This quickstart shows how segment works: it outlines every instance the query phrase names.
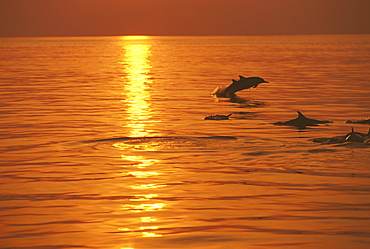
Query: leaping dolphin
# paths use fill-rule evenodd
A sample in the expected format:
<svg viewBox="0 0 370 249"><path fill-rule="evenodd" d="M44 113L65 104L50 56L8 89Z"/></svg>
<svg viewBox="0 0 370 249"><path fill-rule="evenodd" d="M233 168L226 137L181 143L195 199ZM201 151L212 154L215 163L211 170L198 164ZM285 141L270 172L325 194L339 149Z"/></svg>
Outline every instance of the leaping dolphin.
<svg viewBox="0 0 370 249"><path fill-rule="evenodd" d="M299 111L297 111L298 115L298 117L294 119L288 121L282 122L277 122L272 124L277 125L279 125L294 126L301 129L305 129L307 125L308 126L316 126L319 124L332 123L332 121L324 121L313 119L308 118L305 116Z"/></svg>
<svg viewBox="0 0 370 249"><path fill-rule="evenodd" d="M236 80L232 79L232 84L225 88L226 87L220 86L222 87L218 87L211 93L217 97L222 98L233 98L236 96L235 93L242 90L250 88L256 88L259 84L264 83L270 83L262 78L258 77L249 77L247 78L240 75L239 76L240 80Z"/></svg>

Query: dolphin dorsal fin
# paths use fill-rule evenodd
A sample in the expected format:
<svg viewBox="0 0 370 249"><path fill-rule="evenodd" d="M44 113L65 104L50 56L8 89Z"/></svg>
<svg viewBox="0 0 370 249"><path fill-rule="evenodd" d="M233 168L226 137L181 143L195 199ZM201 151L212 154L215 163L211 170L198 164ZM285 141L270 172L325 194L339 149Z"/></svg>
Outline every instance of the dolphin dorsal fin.
<svg viewBox="0 0 370 249"><path fill-rule="evenodd" d="M245 77L244 77L240 75L239 74L240 79L245 79Z"/></svg>
<svg viewBox="0 0 370 249"><path fill-rule="evenodd" d="M298 115L298 118L307 118L299 111L297 111Z"/></svg>
<svg viewBox="0 0 370 249"><path fill-rule="evenodd" d="M354 133L355 132L353 127L351 127L351 132Z"/></svg>

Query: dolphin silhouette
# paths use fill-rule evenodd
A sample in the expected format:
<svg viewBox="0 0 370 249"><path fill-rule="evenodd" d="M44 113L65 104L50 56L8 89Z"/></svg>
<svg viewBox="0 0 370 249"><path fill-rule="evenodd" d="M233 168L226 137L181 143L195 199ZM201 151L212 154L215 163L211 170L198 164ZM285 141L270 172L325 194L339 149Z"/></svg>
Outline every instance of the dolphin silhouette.
<svg viewBox="0 0 370 249"><path fill-rule="evenodd" d="M210 115L205 117L204 120L228 120L229 118L232 114L224 115L217 114L215 115Z"/></svg>
<svg viewBox="0 0 370 249"><path fill-rule="evenodd" d="M277 125L279 125L294 126L301 129L305 129L307 125L308 126L316 126L319 124L332 123L332 121L322 121L314 119L308 118L305 116L299 111L297 111L298 115L298 117L294 119L288 121L282 122L277 122L272 124Z"/></svg>
<svg viewBox="0 0 370 249"><path fill-rule="evenodd" d="M226 88L225 90L225 94L231 95L229 94L234 94L239 91L242 90L250 88L256 88L259 84L264 83L270 83L259 77L249 77L247 78L239 75L239 78L241 78L237 81L233 79L232 80L233 83Z"/></svg>
<svg viewBox="0 0 370 249"><path fill-rule="evenodd" d="M365 137L366 135L362 133L356 132L355 132L353 127L351 127L351 132L346 135L345 137L345 141L352 142L358 142L363 143L365 139Z"/></svg>
<svg viewBox="0 0 370 249"><path fill-rule="evenodd" d="M236 80L232 79L232 84L231 84L227 87L218 87L211 93L217 97L222 98L233 98L236 96L235 93L242 90L250 88L256 88L259 84L264 83L270 83L262 78L258 77L249 77L247 78L240 75L239 76L240 80Z"/></svg>
<svg viewBox="0 0 370 249"><path fill-rule="evenodd" d="M327 144L334 144L339 143L352 142L361 143L370 144L370 126L367 134L366 134L358 132L355 132L353 127L351 127L351 132L350 132L345 135L332 137L333 138L318 138L312 139L312 141Z"/></svg>
<svg viewBox="0 0 370 249"><path fill-rule="evenodd" d="M348 120L344 123L348 123L361 124L370 124L370 118L366 118L368 119L361 119L352 121L354 120Z"/></svg>
<svg viewBox="0 0 370 249"><path fill-rule="evenodd" d="M366 143L370 144L370 125L369 128L368 132L364 137L364 143Z"/></svg>

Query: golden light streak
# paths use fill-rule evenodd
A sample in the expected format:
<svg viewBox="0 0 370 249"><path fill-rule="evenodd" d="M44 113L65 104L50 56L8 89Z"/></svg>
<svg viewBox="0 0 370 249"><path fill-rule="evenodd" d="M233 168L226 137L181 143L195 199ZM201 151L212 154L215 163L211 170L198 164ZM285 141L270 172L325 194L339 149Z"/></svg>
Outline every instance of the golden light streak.
<svg viewBox="0 0 370 249"><path fill-rule="evenodd" d="M150 166L155 164L155 163L159 161L155 159L147 159L142 156L131 156L121 155L121 158L124 160L126 160L134 162L134 163L130 165L131 167L133 166L137 168L142 169ZM126 167L128 166L123 166ZM114 144L113 146L115 146Z"/></svg>
<svg viewBox="0 0 370 249"><path fill-rule="evenodd" d="M114 143L114 147L122 151L149 151L158 150L159 141L144 138L153 134L151 128L156 121L152 118L151 96L150 87L153 82L150 76L151 65L149 59L151 55L151 46L148 42L144 42L150 37L142 36L126 36L121 39L125 40L123 48L125 51L124 58L121 63L124 68L125 76L123 77L124 83L124 90L122 94L125 98L121 101L125 104L125 109L127 116L125 123L121 125L129 129L129 135L130 139ZM164 203L151 203L159 200L152 199L158 197L158 194L147 194L158 188L164 187L168 185L152 183L150 180L140 180L129 187L134 190L143 192L143 194L138 194L128 200L133 204L122 205L122 210L136 213L145 212L150 212L162 210L167 205ZM129 172L122 173L122 175L143 179L158 176L158 172L151 170L144 170L152 166L159 161L154 159L149 159L143 156L129 155L121 155L122 160L126 163L121 167L128 168L132 167L136 169ZM158 226L141 226L139 231L141 231L143 237L162 237L160 235L148 230L157 230ZM146 217L140 217L142 223L156 222L156 218ZM121 228L120 231L125 232L129 232L136 231L126 228Z"/></svg>
<svg viewBox="0 0 370 249"><path fill-rule="evenodd" d="M161 234L157 234L152 232L143 232L142 235L142 237L162 237L162 235Z"/></svg>
<svg viewBox="0 0 370 249"><path fill-rule="evenodd" d="M128 204L130 205L125 205L121 208L124 210L126 210L138 213L139 212L143 212L158 211L164 208L166 205L165 203L155 203L151 204L144 204L136 205Z"/></svg>
<svg viewBox="0 0 370 249"><path fill-rule="evenodd" d="M155 222L157 219L150 217L141 217L141 222L146 223Z"/></svg>
<svg viewBox="0 0 370 249"><path fill-rule="evenodd" d="M140 227L141 231L142 230L152 229L155 230L159 228L156 226L152 226L148 227Z"/></svg>
<svg viewBox="0 0 370 249"><path fill-rule="evenodd" d="M153 151L157 151L164 147L166 147L166 144L162 141L156 141L155 139L145 140L145 138L140 137L137 141L133 140L134 141L118 142L114 143L114 147L118 148L121 150L138 150ZM152 121L146 123L144 124L149 126L153 125L155 123L161 122L159 121L150 120ZM127 126L125 127L129 127L133 124L129 123L125 125ZM141 128L143 124L136 127L139 131L140 126ZM146 130L149 132L152 130ZM136 134L139 135L140 132ZM133 133L131 130L131 134Z"/></svg>
<svg viewBox="0 0 370 249"><path fill-rule="evenodd" d="M125 52L124 60L122 63L127 76L123 77L128 81L125 85L124 93L127 97L122 101L126 103L127 107L126 111L129 116L129 121L126 126L130 128L130 136L135 137L141 137L149 134L147 127L150 122L151 115L150 102L151 96L149 90L149 85L153 82L149 76L151 66L148 59L151 53L151 44L127 44L124 46ZM144 39L143 37L138 39Z"/></svg>
<svg viewBox="0 0 370 249"><path fill-rule="evenodd" d="M140 171L132 171L134 172L124 173L123 174L128 176L129 175L133 176L137 178L146 178L159 175L160 174L156 172Z"/></svg>
<svg viewBox="0 0 370 249"><path fill-rule="evenodd" d="M162 235L161 234L157 234L154 232L149 232L143 231L142 233L142 237L162 237ZM143 227L140 227L140 230L156 230L159 228L156 226L147 226Z"/></svg>
<svg viewBox="0 0 370 249"><path fill-rule="evenodd" d="M128 199L131 201L147 201L151 199L152 198L158 197L158 194L149 194L147 195L136 195L137 198L135 199Z"/></svg>
<svg viewBox="0 0 370 249"><path fill-rule="evenodd" d="M155 189L163 187L164 187L168 186L163 184L162 185L154 184L142 184L140 185L131 185L130 187L133 189Z"/></svg>

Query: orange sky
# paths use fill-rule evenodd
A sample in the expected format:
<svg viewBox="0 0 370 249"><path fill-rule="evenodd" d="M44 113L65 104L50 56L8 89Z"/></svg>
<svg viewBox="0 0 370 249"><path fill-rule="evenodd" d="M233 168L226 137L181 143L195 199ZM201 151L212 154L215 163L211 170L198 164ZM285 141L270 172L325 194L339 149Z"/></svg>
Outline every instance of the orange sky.
<svg viewBox="0 0 370 249"><path fill-rule="evenodd" d="M35 36L84 36L107 35L251 35L324 34L370 34L370 0L0 0L0 37Z"/></svg>

